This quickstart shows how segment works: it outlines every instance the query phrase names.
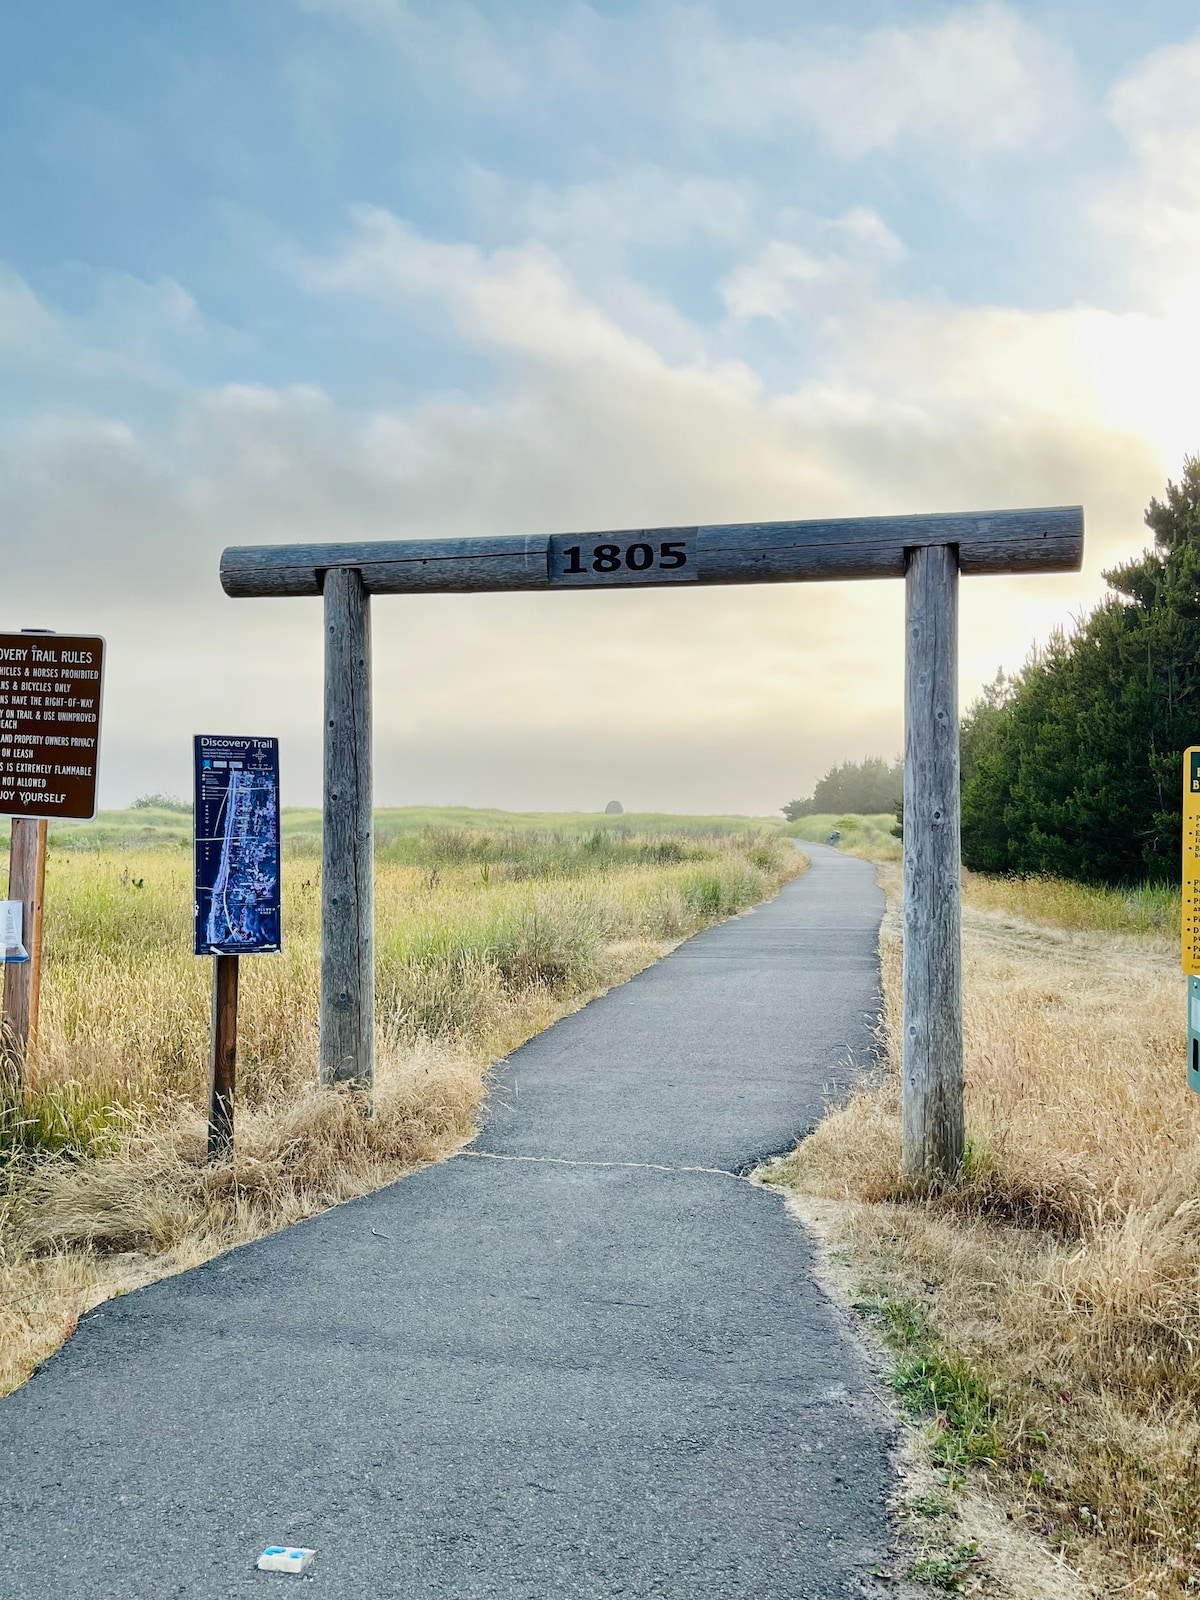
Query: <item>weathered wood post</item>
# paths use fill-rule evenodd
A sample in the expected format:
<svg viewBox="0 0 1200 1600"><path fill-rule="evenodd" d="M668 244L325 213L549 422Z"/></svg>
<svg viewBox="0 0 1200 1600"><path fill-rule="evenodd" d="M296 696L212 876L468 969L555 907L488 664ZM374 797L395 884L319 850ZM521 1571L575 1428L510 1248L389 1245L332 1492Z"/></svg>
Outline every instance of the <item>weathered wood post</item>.
<svg viewBox="0 0 1200 1600"><path fill-rule="evenodd" d="M908 1175L937 1177L953 1175L961 1164L964 1142L961 969L959 735L957 683L957 625L958 549L951 544L911 548L906 563L906 701L904 801L903 974L903 1167Z"/></svg>
<svg viewBox="0 0 1200 1600"><path fill-rule="evenodd" d="M344 1081L369 1092L374 1080L373 833L370 631L369 598L359 569L339 566L325 572L323 582L325 633L325 705L320 1028L320 1081L326 1086Z"/></svg>
<svg viewBox="0 0 1200 1600"><path fill-rule="evenodd" d="M229 1158L233 1154L239 963L237 954L216 953L214 957L210 1062L210 1099L207 1152L209 1164Z"/></svg>
<svg viewBox="0 0 1200 1600"><path fill-rule="evenodd" d="M3 990L3 1038L0 1042L6 1076L18 1084L23 1080L26 1057L36 1043L40 997L43 913L48 827L47 820L15 816L12 821L8 898L22 902L22 940L30 960L4 965Z"/></svg>

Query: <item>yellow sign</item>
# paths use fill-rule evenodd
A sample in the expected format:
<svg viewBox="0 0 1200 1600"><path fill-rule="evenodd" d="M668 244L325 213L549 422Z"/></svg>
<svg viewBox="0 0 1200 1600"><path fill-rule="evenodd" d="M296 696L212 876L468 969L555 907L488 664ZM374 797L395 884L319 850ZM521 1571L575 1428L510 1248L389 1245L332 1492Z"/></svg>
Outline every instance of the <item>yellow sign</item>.
<svg viewBox="0 0 1200 1600"><path fill-rule="evenodd" d="M1184 752L1183 795L1182 910L1182 970L1190 976L1200 976L1200 747L1191 747Z"/></svg>

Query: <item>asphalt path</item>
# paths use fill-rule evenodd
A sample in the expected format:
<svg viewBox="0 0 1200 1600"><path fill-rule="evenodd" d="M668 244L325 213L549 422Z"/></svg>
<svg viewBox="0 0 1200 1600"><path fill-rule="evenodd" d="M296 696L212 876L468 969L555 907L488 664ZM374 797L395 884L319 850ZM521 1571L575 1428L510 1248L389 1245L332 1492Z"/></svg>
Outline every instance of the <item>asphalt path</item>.
<svg viewBox="0 0 1200 1600"><path fill-rule="evenodd" d="M345 1600L609 1600L822 1600L897 1592L871 1571L888 1560L891 1427L842 1318L813 1281L810 1242L776 1196L744 1175L817 1121L832 1084L869 1051L882 899L867 864L814 845L811 870L769 903L711 930L516 1051L499 1071L484 1130L469 1151L386 1189L91 1312L66 1347L0 1407L0 1595L5 1600L193 1600L249 1595L270 1585ZM257 1573L252 1563L270 1542L315 1547L318 1558L305 1578Z"/></svg>

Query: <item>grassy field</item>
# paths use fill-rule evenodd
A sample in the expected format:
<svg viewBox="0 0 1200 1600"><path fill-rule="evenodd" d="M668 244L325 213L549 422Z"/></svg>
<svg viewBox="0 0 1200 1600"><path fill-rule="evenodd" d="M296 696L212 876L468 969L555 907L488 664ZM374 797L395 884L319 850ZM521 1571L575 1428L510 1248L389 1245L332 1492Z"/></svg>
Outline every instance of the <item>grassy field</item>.
<svg viewBox="0 0 1200 1600"><path fill-rule="evenodd" d="M724 836L781 830L782 818L704 817L651 813L625 813L614 816L584 813L517 813L466 807L381 808L375 812L376 844L382 854L406 840L449 831L458 832L554 836L565 839L590 837L595 834L690 837L719 833ZM119 849L172 848L191 851L191 807L175 804L168 806L140 806L120 811L101 811L92 822L53 822L49 842L56 848L85 854ZM321 816L318 808L283 808L281 821L286 853L319 855Z"/></svg>
<svg viewBox="0 0 1200 1600"><path fill-rule="evenodd" d="M66 1335L87 1305L379 1185L449 1152L471 1136L488 1065L557 1018L648 964L684 937L769 895L804 866L791 844L742 820L683 819L683 827L573 827L537 828L493 812L486 827L453 825L444 815L385 835L376 874L378 1057L375 1115L366 1119L352 1096L316 1089L320 864L306 842L285 870L284 954L244 960L239 1027L237 1155L231 1166L206 1168L204 1142L211 963L190 954L192 894L189 855L171 835L190 819L161 812L161 837L144 837L157 820L135 812L106 817L51 849L47 870L46 950L39 1043L22 1092L0 1086L0 1393L13 1386Z"/></svg>
<svg viewBox="0 0 1200 1600"><path fill-rule="evenodd" d="M899 1171L900 947L897 867L879 868L891 905L881 939L886 1002L882 1069L771 1174L791 1187L850 1275L850 1293L891 1351L892 1381L906 1409L925 1424L936 1492L914 1497L916 1521L957 1508L967 1525L998 1530L993 1560L1003 1566L1004 1529L1023 1528L1064 1562L1048 1586L1028 1578L1003 1591L1019 1595L1122 1594L1141 1600L1180 1600L1200 1590L1200 1099L1185 1086L1185 987L1178 968L1178 895L1096 891L1047 880L965 879L964 939L968 1154L962 1179L938 1194L915 1192ZM951 1517L928 1560L945 1564L946 1586L989 1584L987 1564Z"/></svg>

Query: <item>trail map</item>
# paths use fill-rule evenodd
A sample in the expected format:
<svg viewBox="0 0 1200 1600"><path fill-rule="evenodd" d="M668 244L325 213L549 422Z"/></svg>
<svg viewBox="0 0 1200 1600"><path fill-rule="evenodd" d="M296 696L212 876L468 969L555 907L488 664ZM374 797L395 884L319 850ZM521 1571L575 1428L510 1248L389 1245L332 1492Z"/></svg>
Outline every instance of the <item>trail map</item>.
<svg viewBox="0 0 1200 1600"><path fill-rule="evenodd" d="M281 947L280 848L278 745L277 739L196 736L194 743L195 914L194 945L195 954L277 952Z"/></svg>

